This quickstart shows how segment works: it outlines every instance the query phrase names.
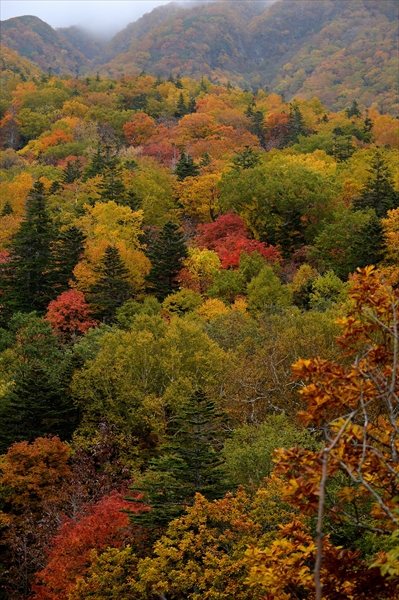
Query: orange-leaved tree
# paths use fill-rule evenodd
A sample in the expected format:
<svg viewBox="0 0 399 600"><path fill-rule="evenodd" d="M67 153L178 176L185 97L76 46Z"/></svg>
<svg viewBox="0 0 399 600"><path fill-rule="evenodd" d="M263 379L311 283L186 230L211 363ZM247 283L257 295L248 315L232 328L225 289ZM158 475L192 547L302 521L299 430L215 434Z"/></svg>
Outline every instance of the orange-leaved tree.
<svg viewBox="0 0 399 600"><path fill-rule="evenodd" d="M349 556L353 564L352 575L346 578L346 588L341 582L331 589L331 580L342 567L342 561L348 560L347 550L332 547L325 525L327 517L343 527L348 525L381 537L391 535L398 525L399 474L398 470L399 448L398 424L399 412L398 384L399 366L399 329L398 322L399 292L386 284L381 274L372 267L367 267L353 276L350 294L352 304L347 316L339 320L343 334L336 340L342 349L341 359L334 362L317 358L310 360L299 360L293 367L295 377L306 383L300 393L307 406L300 414L304 423L313 427L324 439L323 448L318 453L300 448L281 449L276 452L277 472L288 480L282 497L306 515L317 515L316 538L312 539L307 530L308 555L303 565L294 565L295 548L285 539L283 552L268 550L254 558L253 550L249 552L252 568L249 581L270 585L271 568L284 560L291 577L295 571L304 575L298 584L308 590L308 597L316 600L342 598L397 598L399 593L399 578L395 573L392 557L383 551L379 553L378 562L384 575L388 568L393 575L391 580L381 581L381 574L374 568L369 570L357 550ZM288 583L285 589L280 578L280 589L290 590ZM281 594L272 598L292 598ZM359 585L367 579L367 586ZM306 544L302 541L301 553Z"/></svg>

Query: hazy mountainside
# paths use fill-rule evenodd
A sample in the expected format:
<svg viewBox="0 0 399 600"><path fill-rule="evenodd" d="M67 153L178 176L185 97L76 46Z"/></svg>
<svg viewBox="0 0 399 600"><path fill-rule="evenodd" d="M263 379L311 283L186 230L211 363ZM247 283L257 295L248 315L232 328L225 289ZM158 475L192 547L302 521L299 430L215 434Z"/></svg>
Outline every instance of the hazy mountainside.
<svg viewBox="0 0 399 600"><path fill-rule="evenodd" d="M127 51L116 56L105 68L112 74L137 72L137 68L166 77L171 71L187 76L201 77L203 75L226 81L230 77L238 83L243 81L242 73L247 72L248 60L251 61L252 47L249 27L253 19L262 15L270 3L262 2L216 2L211 4L197 5L190 9L176 7L174 12L164 12L159 24L155 23L144 36L140 32L139 21L115 36L126 48L131 31L132 37L130 45ZM152 13L142 18L143 25L147 27L152 21Z"/></svg>
<svg viewBox="0 0 399 600"><path fill-rule="evenodd" d="M136 21L129 24L120 32L115 35L104 50L104 55L109 61L117 55L128 51L130 46L134 40L138 40L147 34L153 29L159 26L167 19L171 19L177 15L182 16L187 12L187 8L183 7L177 3L171 2L170 4L159 6Z"/></svg>
<svg viewBox="0 0 399 600"><path fill-rule="evenodd" d="M220 2L191 5L172 3L155 9L121 31L106 45L78 27L54 29L36 17L28 16L10 19L2 23L3 43L45 70L51 67L55 75L64 72L87 74L100 70L102 75L114 77L144 72L167 78L170 73L199 79L204 76L215 82L256 89L266 87L290 99L294 96L310 99L316 95L329 107L340 111L356 99L360 104L373 107L382 112L397 114L399 109L397 77L397 33L398 5L394 0L278 0L275 2Z"/></svg>
<svg viewBox="0 0 399 600"><path fill-rule="evenodd" d="M205 75L225 84L228 80L240 85L265 86L289 97L295 95L307 98L317 95L327 104L335 108L343 108L355 98L366 105L370 103L371 95L380 109L389 110L397 101L396 68L397 62L397 23L398 7L395 1L359 0L334 0L314 1L280 0L265 9L265 5L258 3L218 3L196 7L170 15L138 39L136 28L126 29L116 37L126 45L132 31L131 45L127 51L115 57L103 70L113 76L144 70L152 74L166 76L170 72L196 77Z"/></svg>
<svg viewBox="0 0 399 600"><path fill-rule="evenodd" d="M1 23L2 37L2 43L30 60L44 70L51 68L54 74L69 72L75 72L77 68L89 65L89 61L66 37L38 18L34 16L27 15L6 20Z"/></svg>
<svg viewBox="0 0 399 600"><path fill-rule="evenodd" d="M69 43L85 57L90 60L97 60L102 54L106 45L104 41L98 38L93 37L90 33L77 26L70 26L72 27L58 28L55 31L64 36Z"/></svg>

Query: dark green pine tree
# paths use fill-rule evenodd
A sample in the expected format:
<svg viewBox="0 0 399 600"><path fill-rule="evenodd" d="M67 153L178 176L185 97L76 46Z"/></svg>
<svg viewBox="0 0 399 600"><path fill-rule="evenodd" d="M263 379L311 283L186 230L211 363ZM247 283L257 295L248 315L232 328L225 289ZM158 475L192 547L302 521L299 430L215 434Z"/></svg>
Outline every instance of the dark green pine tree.
<svg viewBox="0 0 399 600"><path fill-rule="evenodd" d="M61 180L63 184L70 184L81 177L81 169L82 165L81 161L78 159L75 161L68 160L65 168L64 169L63 174Z"/></svg>
<svg viewBox="0 0 399 600"><path fill-rule="evenodd" d="M0 215L1 217L13 214L13 210L9 200L6 200L6 201L3 207Z"/></svg>
<svg viewBox="0 0 399 600"><path fill-rule="evenodd" d="M129 272L120 256L119 250L114 246L109 245L106 249L104 256L100 263L95 270L98 274L98 281L88 290L88 298L92 310L95 316L108 324L113 322L116 310L130 298L133 294L132 288L128 281Z"/></svg>
<svg viewBox="0 0 399 600"><path fill-rule="evenodd" d="M77 423L76 409L67 391L71 374L69 360L59 348L58 341L52 332L49 324L34 315L24 315L26 325L15 332L17 341L13 349L17 357L13 385L2 399L0 406L0 453L5 452L12 443L23 440L32 441L37 437L53 434L65 439L70 437ZM22 314L18 315L20 322Z"/></svg>
<svg viewBox="0 0 399 600"><path fill-rule="evenodd" d="M264 148L265 142L265 133L264 116L261 111L254 111L251 117L252 123L251 128L251 132L258 137L260 145Z"/></svg>
<svg viewBox="0 0 399 600"><path fill-rule="evenodd" d="M126 197L126 188L122 180L122 168L119 159L115 156L109 160L107 165L104 168L102 173L103 179L99 186L100 190L101 200L106 202L113 201L119 204L124 204Z"/></svg>
<svg viewBox="0 0 399 600"><path fill-rule="evenodd" d="M44 311L53 294L51 289L50 274L52 260L50 247L53 237L53 226L47 210L47 197L43 183L37 180L27 197L26 218L13 238L10 249L10 261L4 271L0 287L3 293L2 301L3 309L6 313L20 312Z"/></svg>
<svg viewBox="0 0 399 600"><path fill-rule="evenodd" d="M110 148L104 146L99 142L97 146L96 152L91 159L84 171L83 178L85 181L98 175L102 174L110 159Z"/></svg>
<svg viewBox="0 0 399 600"><path fill-rule="evenodd" d="M149 250L148 255L151 261L152 266L147 279L150 289L161 302L179 287L176 277L182 267L181 261L188 256L187 249L183 234L178 226L171 222L167 222L157 239Z"/></svg>
<svg viewBox="0 0 399 600"><path fill-rule="evenodd" d="M287 135L286 142L288 144L293 144L297 142L299 135L306 135L307 132L304 120L301 112L298 106L295 104L290 106L290 111L288 124L289 130L289 134Z"/></svg>
<svg viewBox="0 0 399 600"><path fill-rule="evenodd" d="M183 181L187 177L194 177L200 174L200 169L198 165L194 163L193 158L189 155L182 152L179 160L177 163L174 171L179 181Z"/></svg>
<svg viewBox="0 0 399 600"><path fill-rule="evenodd" d="M386 164L380 151L378 149L373 158L371 168L368 170L370 175L358 199L354 201L353 206L354 210L364 210L371 207L375 210L377 217L381 218L386 216L388 210L394 209L399 207L399 193L395 191L389 169Z"/></svg>
<svg viewBox="0 0 399 600"><path fill-rule="evenodd" d="M236 153L233 159L233 168L240 170L244 170L253 168L257 166L260 162L260 153L256 151L252 148L247 145L244 150Z"/></svg>
<svg viewBox="0 0 399 600"><path fill-rule="evenodd" d="M361 112L360 112L358 103L356 99L354 100L353 101L351 107L347 109L346 110L348 118L355 117L361 117Z"/></svg>
<svg viewBox="0 0 399 600"><path fill-rule="evenodd" d="M174 82L175 87L179 89L183 89L183 85L182 83L180 74L178 74Z"/></svg>
<svg viewBox="0 0 399 600"><path fill-rule="evenodd" d="M343 162L349 159L355 151L355 148L353 144L352 135L346 133L339 127L333 128L333 153L334 157L337 162Z"/></svg>
<svg viewBox="0 0 399 600"><path fill-rule="evenodd" d="M180 118L188 114L188 111L184 98L182 91L179 96L179 100L178 100L175 113L175 117Z"/></svg>
<svg viewBox="0 0 399 600"><path fill-rule="evenodd" d="M173 423L165 443L161 449L161 456L151 461L149 469L131 490L144 495L141 500L131 499L134 503L150 505L151 511L132 514L130 518L133 522L152 527L163 528L173 519L181 515L187 506L192 505L197 492L212 500L222 497L227 491L222 461L219 452L223 436L223 431L221 425L223 417L215 405L202 390L198 390L193 395Z"/></svg>
<svg viewBox="0 0 399 600"><path fill-rule="evenodd" d="M52 249L52 269L50 274L50 278L52 286L57 296L70 288L69 282L74 280L73 272L83 253L84 249L85 236L81 230L73 225L59 233L58 237L54 243Z"/></svg>
<svg viewBox="0 0 399 600"><path fill-rule="evenodd" d="M384 239L384 232L380 220L372 210L373 214L368 222L353 238L349 252L352 265L351 271L355 271L358 267L363 268L369 265L373 265L377 266L383 259L385 246Z"/></svg>

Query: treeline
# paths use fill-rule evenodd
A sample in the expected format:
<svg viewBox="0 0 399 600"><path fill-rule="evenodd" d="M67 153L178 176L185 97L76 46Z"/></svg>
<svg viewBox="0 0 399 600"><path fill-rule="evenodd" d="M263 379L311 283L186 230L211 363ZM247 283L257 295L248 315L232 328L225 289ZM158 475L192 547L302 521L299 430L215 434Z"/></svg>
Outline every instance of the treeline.
<svg viewBox="0 0 399 600"><path fill-rule="evenodd" d="M165 80L144 74L118 80L55 78L50 74L24 81L7 75L0 134L0 247L0 417L0 470L2 598L72 599L76 598L241 599L308 597L324 598L394 598L398 595L397 506L397 330L399 263L399 208L397 120L355 103L340 113L329 112L319 100L285 102L280 96L172 76Z"/></svg>

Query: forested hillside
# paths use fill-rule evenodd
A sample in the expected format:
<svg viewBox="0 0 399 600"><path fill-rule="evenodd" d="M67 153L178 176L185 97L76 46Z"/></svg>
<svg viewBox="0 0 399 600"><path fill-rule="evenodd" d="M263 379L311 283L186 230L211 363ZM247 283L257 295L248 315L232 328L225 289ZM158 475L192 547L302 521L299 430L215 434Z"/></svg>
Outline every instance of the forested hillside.
<svg viewBox="0 0 399 600"><path fill-rule="evenodd" d="M109 598L144 600L394 600L399 597L398 498L398 458L399 152L398 119L375 108L373 97L363 102L354 97L345 110L331 111L319 97L286 99L265 89L247 91L232 83L213 83L204 74L195 79L168 71L167 77L126 73L121 77L54 75L9 52L3 61L0 142L0 594L1 600L102 600ZM377 103L392 107L389 85ZM199 14L210 15L219 8L210 6Z"/></svg>
<svg viewBox="0 0 399 600"><path fill-rule="evenodd" d="M158 7L121 31L107 45L76 27L55 30L35 17L20 17L3 22L2 29L3 43L29 59L46 71L50 66L54 74L66 73L91 75L99 69L103 76L117 77L144 72L167 78L170 73L200 79L203 75L216 83L227 85L229 81L233 84L256 91L260 88L285 95L288 100L295 96L309 100L316 96L330 109L343 110L355 100L368 107L396 116L399 109L397 71L398 52L397 39L398 3L393 0L302 0L278 0L274 2L219 2L181 6L177 3Z"/></svg>
<svg viewBox="0 0 399 600"><path fill-rule="evenodd" d="M88 59L72 44L66 38L40 19L34 16L23 16L2 21L1 26L2 45L16 51L23 57L27 58L45 71L49 69L55 74L70 72L75 74L79 68L90 65Z"/></svg>

